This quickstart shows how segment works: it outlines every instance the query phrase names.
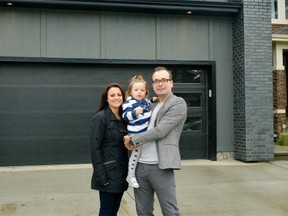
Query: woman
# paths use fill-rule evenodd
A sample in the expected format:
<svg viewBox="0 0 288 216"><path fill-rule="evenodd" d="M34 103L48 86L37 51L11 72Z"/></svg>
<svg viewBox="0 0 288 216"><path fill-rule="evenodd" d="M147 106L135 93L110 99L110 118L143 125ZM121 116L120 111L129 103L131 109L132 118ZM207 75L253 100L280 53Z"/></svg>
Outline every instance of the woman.
<svg viewBox="0 0 288 216"><path fill-rule="evenodd" d="M112 83L105 88L99 105L98 112L94 115L92 129L90 138L91 146L91 156L93 168L93 172L91 184L91 188L95 190L99 190L100 204L99 216L116 216L119 209L121 200L125 190L127 190L128 186L126 179L128 167L128 153L123 142L123 137L126 133L126 126L121 117L122 113L122 104L125 97L125 93L121 86L116 83Z"/></svg>

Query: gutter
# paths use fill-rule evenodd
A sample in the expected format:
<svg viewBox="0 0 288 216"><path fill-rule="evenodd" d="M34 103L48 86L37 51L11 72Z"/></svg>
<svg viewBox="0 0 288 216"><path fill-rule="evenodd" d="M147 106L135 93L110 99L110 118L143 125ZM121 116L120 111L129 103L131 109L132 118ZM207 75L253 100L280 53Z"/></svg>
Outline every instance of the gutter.
<svg viewBox="0 0 288 216"><path fill-rule="evenodd" d="M127 12L145 13L149 13L172 14L184 14L191 13L194 15L206 15L227 16L231 16L235 15L239 13L242 7L242 3L238 1L218 2L203 1L181 0L167 0L163 1L155 0L87 0L21 0L16 0L6 1L0 0L0 7L34 8L61 9L89 10L102 11ZM10 3L10 6L7 4Z"/></svg>

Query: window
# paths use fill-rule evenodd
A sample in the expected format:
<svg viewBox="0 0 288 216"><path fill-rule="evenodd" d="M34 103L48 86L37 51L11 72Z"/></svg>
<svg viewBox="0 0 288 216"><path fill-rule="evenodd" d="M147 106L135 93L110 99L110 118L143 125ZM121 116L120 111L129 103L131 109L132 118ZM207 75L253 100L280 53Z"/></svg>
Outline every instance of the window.
<svg viewBox="0 0 288 216"><path fill-rule="evenodd" d="M275 24L288 24L288 0L271 0L271 13L272 23Z"/></svg>
<svg viewBox="0 0 288 216"><path fill-rule="evenodd" d="M202 107L201 100L202 94L200 93L173 93L176 95L181 97L185 99L186 102L188 107Z"/></svg>
<svg viewBox="0 0 288 216"><path fill-rule="evenodd" d="M201 132L202 130L202 121L201 117L188 117L186 120L186 121L183 127L182 132Z"/></svg>
<svg viewBox="0 0 288 216"><path fill-rule="evenodd" d="M279 0L271 0L271 8L272 6L271 10L272 14L272 19L278 19L278 2L277 1ZM288 0L284 0L286 1Z"/></svg>
<svg viewBox="0 0 288 216"><path fill-rule="evenodd" d="M174 82L185 83L201 83L201 69L175 69L173 70L172 71L173 80Z"/></svg>
<svg viewBox="0 0 288 216"><path fill-rule="evenodd" d="M288 0L285 0L285 19L288 20Z"/></svg>

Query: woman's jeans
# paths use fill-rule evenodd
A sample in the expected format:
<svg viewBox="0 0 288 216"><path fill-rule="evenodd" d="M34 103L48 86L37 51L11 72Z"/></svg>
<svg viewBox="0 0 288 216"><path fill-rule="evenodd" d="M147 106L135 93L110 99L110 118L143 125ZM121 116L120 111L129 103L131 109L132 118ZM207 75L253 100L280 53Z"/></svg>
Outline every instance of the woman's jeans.
<svg viewBox="0 0 288 216"><path fill-rule="evenodd" d="M103 192L99 191L100 203L100 205L99 216L117 216L117 213L119 209L122 197L124 193L124 192L119 193L115 193Z"/></svg>

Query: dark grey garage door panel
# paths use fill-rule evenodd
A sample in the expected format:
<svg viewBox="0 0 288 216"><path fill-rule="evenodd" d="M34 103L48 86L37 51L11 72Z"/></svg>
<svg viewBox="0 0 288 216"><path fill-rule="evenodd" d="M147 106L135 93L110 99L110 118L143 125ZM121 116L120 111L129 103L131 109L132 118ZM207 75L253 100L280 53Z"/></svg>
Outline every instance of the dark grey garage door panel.
<svg viewBox="0 0 288 216"><path fill-rule="evenodd" d="M91 113L18 113L14 114L10 113L6 113L5 115L0 115L1 126L0 135L1 139L6 138L12 138L16 136L20 138L27 137L42 137L57 136L59 139L62 136L84 136L89 134L89 118L91 118Z"/></svg>
<svg viewBox="0 0 288 216"><path fill-rule="evenodd" d="M56 164L61 164L82 163L89 162L89 156L90 154L89 147L87 144L87 136L79 137L75 136L73 137L68 137L27 137L5 138L1 138L0 159L0 166L23 165L33 165Z"/></svg>
<svg viewBox="0 0 288 216"><path fill-rule="evenodd" d="M136 70L135 67L125 67L58 64L26 64L28 63L12 64L7 63L0 66L0 166L17 165L50 164L81 163L90 163L90 146L89 139L91 119L97 108L104 86L112 82L117 82L126 87L131 77L137 73L144 75L145 79L149 79L151 75L151 68Z"/></svg>
<svg viewBox="0 0 288 216"><path fill-rule="evenodd" d="M154 96L151 83L151 73L154 67L153 65L120 65L72 64L66 63L62 64L52 63L1 63L0 68L0 166L25 165L63 164L78 163L90 163L90 146L89 139L91 119L96 111L103 89L109 83L118 82L126 89L132 76L136 74L142 74L149 85L150 96ZM206 82L205 73L201 74L201 84L193 80L199 80L199 70L188 70L188 75L194 79L187 80L187 69L173 70L174 82L173 92L186 100L188 107L188 116L180 140L180 148L182 159L207 158L208 147L207 142L208 131L207 126Z"/></svg>
<svg viewBox="0 0 288 216"><path fill-rule="evenodd" d="M0 98L3 100L0 107L0 112L6 112L4 111L25 113L30 112L58 112L94 110L92 109L96 109L91 100L95 100L95 94L96 89L92 87L28 87L1 87ZM91 105L88 108L87 105Z"/></svg>
<svg viewBox="0 0 288 216"><path fill-rule="evenodd" d="M89 143L88 136L90 132L89 126L92 113L96 108L95 102L95 88L78 87L42 86L35 87L19 86L15 87L2 87L0 93L0 97L2 101L0 108L0 142L1 146L0 159L1 166L10 165L21 165L69 163L78 163L89 162Z"/></svg>

